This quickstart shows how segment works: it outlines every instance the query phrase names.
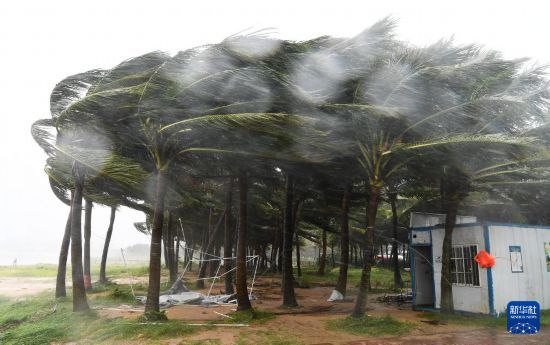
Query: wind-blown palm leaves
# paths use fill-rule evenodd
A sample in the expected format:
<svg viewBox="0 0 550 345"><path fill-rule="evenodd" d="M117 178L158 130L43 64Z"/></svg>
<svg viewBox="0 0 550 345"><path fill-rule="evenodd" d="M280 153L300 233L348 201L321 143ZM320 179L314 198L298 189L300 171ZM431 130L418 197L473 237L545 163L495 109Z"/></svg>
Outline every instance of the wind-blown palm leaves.
<svg viewBox="0 0 550 345"><path fill-rule="evenodd" d="M206 181L210 178L239 179L241 216L246 219L250 188L261 191L272 185L281 191L286 180L286 204L280 192L278 206L254 195L249 200L271 205L265 210L255 205L250 214L263 220L239 221L239 240L244 241L248 223L285 222L285 233L292 235L296 204L294 180L308 181L307 186L315 186L325 179L333 191L351 190L355 181L365 181L367 186L367 219L365 263L354 315L364 314L373 248L373 235L379 198L383 188L397 175L401 178L420 176L431 182L449 171L460 171L468 188L476 184L488 186L525 179L527 173L542 179L547 177L544 166L533 170L534 158L547 153L537 151L537 143L525 130L541 124L548 109L549 98L545 70L540 68L522 70L525 60L504 60L496 53L472 45L456 46L450 41L442 41L425 48L411 47L392 38L393 20L385 19L351 39L323 37L303 42L284 41L257 35L231 37L220 43L186 50L172 56L157 51L130 59L109 70L94 70L66 78L52 93L51 119L37 121L32 128L33 136L49 156L46 170L55 193L63 200L80 182L87 197L112 205L126 205L148 212L151 218L151 250L149 288L146 310L151 316L158 311L162 227L165 210L181 215L186 222L197 220L194 216L185 217L185 212L203 215L207 202L203 191L194 189L193 183ZM488 164L469 169L462 164L468 152L473 150L471 168L479 161ZM284 239L286 264L290 261L293 237ZM217 195L220 208L231 214L230 202ZM86 179L76 182L73 165L85 172ZM285 265L285 280L290 281L292 266ZM427 161L430 169L425 172L419 170ZM491 159L483 160L481 154L490 155ZM255 177L258 182L246 183Z"/></svg>
<svg viewBox="0 0 550 345"><path fill-rule="evenodd" d="M83 288L82 261L81 250L81 226L80 222L81 208L81 199L84 195L91 200L110 205L124 204L130 206L135 205L135 196L127 191L136 190L136 185L146 177L145 171L125 158L116 155L99 135L76 123L62 130L58 128L54 137L54 130L60 115L96 86L103 75L103 71L95 70L66 78L55 87L51 97L51 105L52 119L36 121L32 126L31 133L37 142L49 156L45 170L49 177L52 189L58 198L64 202L68 202L69 189L73 191L71 195L71 212L69 217L70 223L67 227L70 231L70 237L65 235L62 247L56 293L57 296L65 296L64 272L69 240L71 238L71 255L73 274L73 305L75 310L87 310L88 306Z"/></svg>
<svg viewBox="0 0 550 345"><path fill-rule="evenodd" d="M366 260L354 313L355 317L364 315L367 289L369 285L371 259L373 255L373 230L380 191L389 178L420 154L442 148L453 154L453 148L460 144L472 147L491 146L501 150L527 143L527 138L510 137L522 129L542 122L544 113L548 108L548 88L540 69L517 73L523 61L502 60L496 52L485 52L474 46L454 47L450 41L442 41L430 47L420 49L401 46L385 51L386 55L373 57L365 66L363 72L353 69L355 80L339 81L340 85L348 85L347 95L339 97L349 102L324 102L321 108L326 112L335 111L351 116L354 127L359 150L357 156L370 187L367 209ZM435 160L439 165L445 160Z"/></svg>

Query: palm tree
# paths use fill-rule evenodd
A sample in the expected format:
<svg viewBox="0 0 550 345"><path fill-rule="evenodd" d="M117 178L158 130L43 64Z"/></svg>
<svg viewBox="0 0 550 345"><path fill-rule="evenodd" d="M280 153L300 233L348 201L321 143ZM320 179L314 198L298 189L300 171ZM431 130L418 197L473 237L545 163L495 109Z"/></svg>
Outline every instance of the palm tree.
<svg viewBox="0 0 550 345"><path fill-rule="evenodd" d="M286 192L284 212L283 243L283 274L282 279L283 301L283 306L288 307L295 307L298 305L294 291L294 281L292 265L292 251L294 235L294 223L292 215L294 196L294 179L292 175L286 175Z"/></svg>
<svg viewBox="0 0 550 345"><path fill-rule="evenodd" d="M107 281L106 272L106 265L109 247L112 234L116 215L116 210L117 210L116 206L112 206L111 209L109 225L106 234L102 256L100 266L99 282L104 285Z"/></svg>
<svg viewBox="0 0 550 345"><path fill-rule="evenodd" d="M349 213L352 189L353 185L349 182L345 187L343 192L341 208L341 220L340 235L341 239L340 246L340 265L338 278L335 290L339 292L342 296L346 296L347 280L347 274L349 263Z"/></svg>
<svg viewBox="0 0 550 345"><path fill-rule="evenodd" d="M83 154L75 147L71 148L68 144L72 139L72 135L64 135L58 132L57 139L53 139L53 131L52 131L55 120L39 120L32 125L32 133L34 138L50 157L47 162L46 171L50 178L50 183L55 194L62 200L66 199L67 190L74 189L71 199L70 226L67 226L62 244L59 262L56 296L65 296L65 273L67 253L70 239L71 245L73 272L73 303L75 311L87 309L86 299L80 288L84 283L82 264L82 249L80 230L81 199L85 190L92 194L99 195L106 194L97 190L97 186L90 185L89 181L85 181L85 170L94 171L94 175L98 173L102 178L94 178L95 182L101 184L103 190L108 190L105 179L115 181L128 182L128 175L137 170L133 167L128 170L120 169L120 165L113 165L113 161L127 162L127 160L111 159L112 156ZM52 98L61 104L67 101L59 97L59 90L64 86L69 96L71 96L70 87L61 82L52 93ZM76 78L69 77L68 79L77 85L86 84L86 81L76 82ZM52 115L57 116L57 110L52 110ZM58 109L54 105L51 109ZM78 194L75 189L79 189Z"/></svg>
<svg viewBox="0 0 550 345"><path fill-rule="evenodd" d="M73 311L85 311L90 309L87 302L84 281L82 262L81 226L82 205L84 178L85 180L85 170L76 162L73 167L73 175L75 186L71 208L71 254L73 301Z"/></svg>
<svg viewBox="0 0 550 345"><path fill-rule="evenodd" d="M398 246L397 235L398 223L397 202L397 198L398 194L396 190L392 189L387 193L388 195L392 213L392 250L391 254L392 258L392 265L394 273L394 284L396 287L403 288L403 281L401 275L399 264L398 253Z"/></svg>
<svg viewBox="0 0 550 345"><path fill-rule="evenodd" d="M232 266L232 262L231 258L233 254L233 244L232 221L232 203L233 183L233 179L231 176L226 183L226 194L225 203L226 207L225 211L224 228L224 250L223 248L224 257L227 258L224 262L225 277L224 275L225 293L228 294L232 294L234 293L232 276L231 272Z"/></svg>
<svg viewBox="0 0 550 345"><path fill-rule="evenodd" d="M92 289L91 278L90 262L91 230L91 224L93 203L89 198L85 198L85 209L84 232L84 266L84 278L85 288L88 292Z"/></svg>

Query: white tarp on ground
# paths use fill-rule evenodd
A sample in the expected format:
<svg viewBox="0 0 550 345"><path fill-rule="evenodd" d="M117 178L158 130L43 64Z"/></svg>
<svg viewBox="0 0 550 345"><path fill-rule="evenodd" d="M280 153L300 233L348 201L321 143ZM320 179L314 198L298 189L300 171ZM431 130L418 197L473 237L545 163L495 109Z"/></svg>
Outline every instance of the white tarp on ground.
<svg viewBox="0 0 550 345"><path fill-rule="evenodd" d="M201 293L195 292L183 292L179 294L165 295L159 297L159 305L162 307L167 307L175 305L188 304L200 304L204 297Z"/></svg>
<svg viewBox="0 0 550 345"><path fill-rule="evenodd" d="M191 304L192 305L211 305L215 304L236 303L236 295L214 295L206 296L198 292L182 292L178 294L173 294L161 295L159 298L159 306L165 308L177 305ZM145 296L136 296L137 300L144 304L146 303L147 297Z"/></svg>
<svg viewBox="0 0 550 345"><path fill-rule="evenodd" d="M340 301L344 300L344 296L338 291L337 290L333 290L330 296L327 300L327 301L331 302L336 301Z"/></svg>

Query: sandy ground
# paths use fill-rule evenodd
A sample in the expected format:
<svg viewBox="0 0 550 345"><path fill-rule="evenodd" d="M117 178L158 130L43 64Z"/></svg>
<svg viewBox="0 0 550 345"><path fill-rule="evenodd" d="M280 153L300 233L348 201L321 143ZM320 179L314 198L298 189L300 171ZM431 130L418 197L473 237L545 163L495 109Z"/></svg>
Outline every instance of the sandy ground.
<svg viewBox="0 0 550 345"><path fill-rule="evenodd" d="M248 340L254 339L254 334L266 332L275 333L287 339L299 339L306 344L327 345L421 344L432 345L454 344L469 345L550 344L550 328L543 328L540 334L526 336L510 335L503 329L459 326L455 325L435 325L424 323L418 312L412 311L409 305L401 308L376 302L378 295L370 294L368 315L384 316L389 314L398 320L415 323L417 327L407 336L395 337L381 337L375 338L328 330L326 326L327 321L348 316L354 303L346 302L333 303L325 301L332 291L332 287L299 288L295 290L300 307L295 309L280 308L281 300L280 287L277 280L265 277L257 282L254 294L259 298L252 302L255 308L277 314L276 318L264 323L255 323L243 328L215 327L184 338L166 340L166 344L185 344L184 340L204 342L209 339L218 339L222 345L236 344L241 333L245 333ZM223 306L207 307L183 305L166 309L168 319L185 321L189 323L200 323L213 320L225 320L224 316L234 310L236 306ZM11 297L22 297L55 288L55 278L0 278L0 295ZM113 308L106 308L98 310L105 318L122 317L134 318L143 312L143 307L123 305ZM222 284L216 284L213 289L213 293L219 293L223 288ZM126 342L133 345L146 344L143 340ZM134 278L134 282L146 282L145 278ZM205 288L202 293L208 293Z"/></svg>
<svg viewBox="0 0 550 345"><path fill-rule="evenodd" d="M17 277L9 277L5 278L0 278L0 296L5 296L11 298L15 298L38 294L39 293L49 289L55 289L55 278L29 277L21 278ZM67 282L69 287L71 286L69 282Z"/></svg>

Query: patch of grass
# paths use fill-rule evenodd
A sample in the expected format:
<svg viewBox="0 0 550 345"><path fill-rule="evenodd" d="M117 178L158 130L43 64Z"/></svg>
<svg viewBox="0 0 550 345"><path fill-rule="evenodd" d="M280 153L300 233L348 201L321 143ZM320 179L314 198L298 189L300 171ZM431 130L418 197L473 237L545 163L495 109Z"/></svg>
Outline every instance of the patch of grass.
<svg viewBox="0 0 550 345"><path fill-rule="evenodd" d="M20 265L16 267L8 266L0 266L0 277L55 277L57 274L57 265L53 264L38 264L34 265ZM70 272L70 270L67 271Z"/></svg>
<svg viewBox="0 0 550 345"><path fill-rule="evenodd" d="M315 267L309 268L302 269L303 273L302 277L298 277L297 279L300 285L305 287L310 286L334 286L336 283L338 278L339 268L337 267L328 271L322 276L318 275L317 270ZM393 271L387 268L379 267L373 267L371 271L371 279L372 291L377 292L392 292L400 290L393 284ZM348 268L348 288L355 290L359 283L361 276L361 268ZM405 287L410 286L410 272L401 271L401 275L404 282Z"/></svg>
<svg viewBox="0 0 550 345"><path fill-rule="evenodd" d="M274 318L274 314L268 312L255 309L244 311L235 311L227 315L231 317L225 319L225 322L230 323L242 323L246 324L255 323L263 323L270 320Z"/></svg>
<svg viewBox="0 0 550 345"><path fill-rule="evenodd" d="M108 276L123 277L127 277L128 273L134 276L147 276L149 271L148 265L129 265L127 269L126 266L122 264L113 264L111 265L107 265L106 270L106 275ZM99 277L99 266L91 266L91 272L92 276Z"/></svg>
<svg viewBox="0 0 550 345"><path fill-rule="evenodd" d="M57 264L37 264L35 265L20 265L16 267L8 266L0 266L0 277L4 278L9 277L56 277L57 273ZM112 264L107 266L106 271L106 275L112 277L123 277L127 276L128 272L133 276L144 276L148 274L148 266L144 265L130 265L127 270L124 264ZM97 278L99 275L99 265L92 265L91 270L92 276ZM67 277L70 277L71 266L67 264Z"/></svg>
<svg viewBox="0 0 550 345"><path fill-rule="evenodd" d="M135 284L134 282L133 288L136 295L146 295L148 290L146 284L139 283ZM164 281L166 282L161 282L160 286L160 290L161 292L166 290L170 288L171 286L170 282ZM129 287L127 288L130 289L129 284L124 284ZM123 284L119 284L120 287Z"/></svg>
<svg viewBox="0 0 550 345"><path fill-rule="evenodd" d="M88 300L95 304L100 304L103 306L114 306L122 304L129 304L134 305L138 303L134 298L132 294L130 286L127 284L121 284L108 283L104 284L94 284L92 291L87 293Z"/></svg>
<svg viewBox="0 0 550 345"><path fill-rule="evenodd" d="M8 297L0 296L0 306L2 306L2 305L7 303L10 302L10 299L6 298Z"/></svg>
<svg viewBox="0 0 550 345"><path fill-rule="evenodd" d="M197 327L188 326L181 322L175 321L169 321L150 323L143 323L137 320L120 318L110 319L101 318L94 310L84 313L72 313L72 298L54 299L47 293L19 301L3 302L0 306L0 344L13 345L38 345L49 344L53 342L64 342L77 341L84 344L112 344L119 340L136 339L148 339L152 340L183 336L197 331ZM89 299L90 307L108 304L113 300L112 291L117 291L115 286L109 293L101 292ZM123 298L127 298L123 293Z"/></svg>
<svg viewBox="0 0 550 345"><path fill-rule="evenodd" d="M382 318L367 316L360 318L355 318L349 317L342 319L330 320L327 325L329 330L340 331L355 334L375 336L390 335L404 335L410 332L414 328L413 324L406 322L401 322L388 315Z"/></svg>
<svg viewBox="0 0 550 345"><path fill-rule="evenodd" d="M103 323L101 329L96 329L95 332L89 335L89 339L96 341L106 341L112 339L116 340L137 339L161 339L178 337L191 334L197 330L197 327L188 326L180 321L173 320L161 322L150 323L146 323L120 318L108 320L110 322Z"/></svg>
<svg viewBox="0 0 550 345"><path fill-rule="evenodd" d="M298 339L283 332L279 332L259 330L259 331L244 332L240 333L239 338L236 343L238 345L254 345L258 344L267 345L304 345L304 343Z"/></svg>

